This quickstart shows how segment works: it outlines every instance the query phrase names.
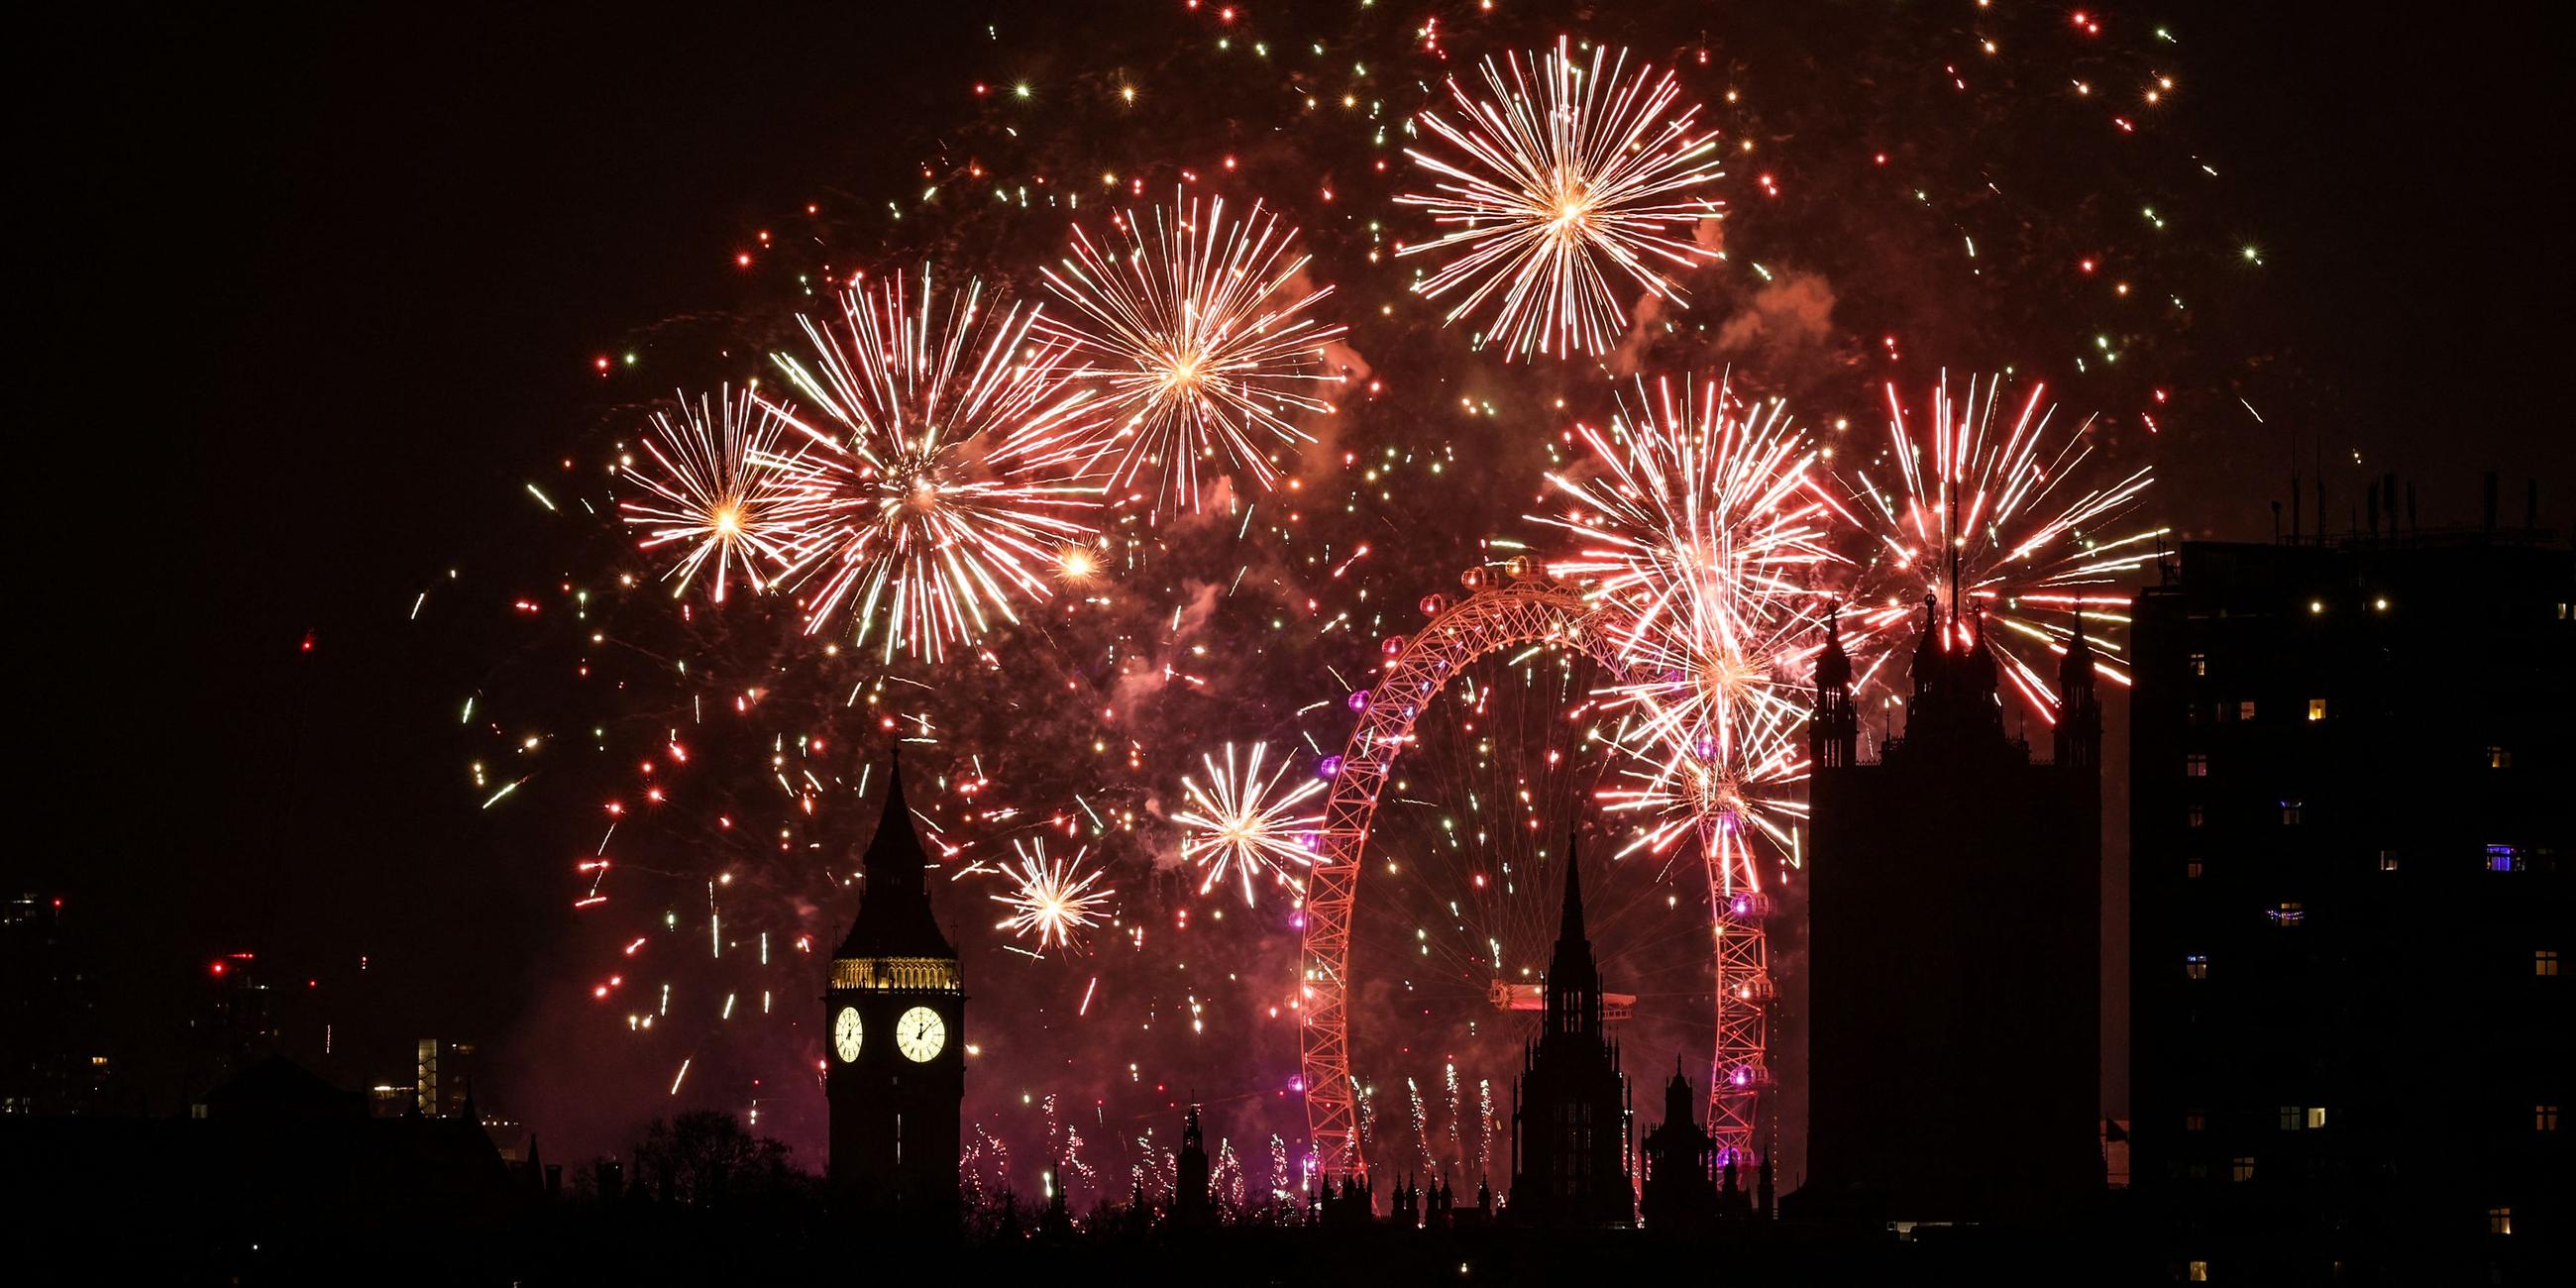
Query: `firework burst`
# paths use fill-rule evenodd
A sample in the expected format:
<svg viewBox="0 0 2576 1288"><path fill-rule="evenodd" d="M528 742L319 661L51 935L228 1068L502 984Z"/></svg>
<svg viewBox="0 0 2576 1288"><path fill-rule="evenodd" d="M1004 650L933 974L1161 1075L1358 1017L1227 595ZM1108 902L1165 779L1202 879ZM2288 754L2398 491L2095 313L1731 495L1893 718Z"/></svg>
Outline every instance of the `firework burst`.
<svg viewBox="0 0 2576 1288"><path fill-rule="evenodd" d="M1315 861L1307 842L1322 816L1297 814L1298 807L1323 792L1324 780L1310 778L1283 792L1281 786L1291 767L1284 762L1266 778L1262 772L1267 747L1256 742L1240 764L1233 744L1226 745L1222 769L1213 754L1201 757L1209 781L1204 785L1185 775L1183 784L1187 805L1173 820L1190 831L1182 846L1183 859L1203 869L1202 896L1231 874L1238 883L1247 906L1255 901L1255 876L1267 873L1275 883L1302 892L1303 880L1299 873Z"/></svg>
<svg viewBox="0 0 2576 1288"><path fill-rule="evenodd" d="M1839 508L1814 473L1820 453L1777 402L1747 407L1724 384L1658 381L1650 391L1642 380L1605 431L1579 427L1601 473L1588 480L1549 476L1572 504L1563 514L1532 517L1579 537L1576 552L1549 565L1552 573L1583 583L1605 612L1626 671L1602 691L1606 708L1626 711L1616 740L1632 760L1600 797L1612 812L1642 812L1650 819L1627 848L1659 852L1696 835L1733 885L1755 879L1749 843L1759 833L1789 847L1806 766L1801 737L1808 707L1803 678L1812 663L1815 615L1825 599L1815 584L1837 557L1828 544Z"/></svg>
<svg viewBox="0 0 2576 1288"><path fill-rule="evenodd" d="M1103 246L1077 226L1071 254L1043 276L1076 316L1049 329L1073 349L1076 378L1094 382L1106 395L1097 451L1109 464L1106 486L1114 493L1153 473L1158 507L1198 508L1204 467L1273 488L1281 474L1270 454L1284 446L1313 441L1287 417L1294 412L1326 414L1334 408L1321 394L1341 378L1324 368L1324 348L1345 332L1308 314L1332 289L1306 285L1307 256L1291 250L1297 234L1255 204L1242 220L1229 219L1222 199L1153 208L1149 227L1130 213L1117 220L1125 238Z"/></svg>
<svg viewBox="0 0 2576 1288"><path fill-rule="evenodd" d="M1697 128L1697 106L1674 110L1680 91L1673 75L1643 67L1626 77L1626 53L1596 46L1588 68L1578 65L1562 37L1552 53L1483 64L1486 97L1449 80L1458 120L1425 110L1422 126L1456 150L1455 159L1408 148L1408 155L1433 177L1430 192L1401 194L1396 202L1425 208L1445 233L1432 241L1401 247L1398 255L1431 254L1447 260L1415 289L1430 299L1458 296L1445 319L1450 323L1495 303L1486 335L1503 339L1506 355L1601 353L1613 345L1626 312L1613 294L1610 269L1651 295L1685 306L1684 293L1666 272L1715 258L1695 237L1697 226L1721 213L1718 200L1689 193L1722 177L1715 132Z"/></svg>
<svg viewBox="0 0 2576 1288"><path fill-rule="evenodd" d="M901 651L935 661L947 645L973 642L1002 621L1017 622L1014 600L1046 598L1059 549L1091 538L1098 493L1071 458L1092 410L1088 395L1065 378L1065 346L1038 333L1039 310L1014 307L998 319L984 315L980 282L950 293L942 310L925 267L916 303L899 277L875 292L853 288L836 323L802 319L813 361L782 353L774 360L816 409L811 415L770 403L807 441L783 469L800 518L795 564L781 579L805 588L808 632L847 613L856 641L882 632L885 658Z"/></svg>
<svg viewBox="0 0 2576 1288"><path fill-rule="evenodd" d="M1552 472L1547 480L1568 502L1561 513L1532 515L1534 521L1575 535L1576 549L1548 563L1549 573L1584 586L1589 597L1614 614L1620 651L1634 660L1658 703L1687 718L1742 689L1747 672L1731 659L1769 656L1784 614L1816 600L1819 575L1839 558L1827 544L1840 507L1814 474L1819 452L1777 401L1751 407L1734 398L1724 382L1647 383L1640 377L1633 402L1625 396L1607 428L1576 427L1599 472L1588 478Z"/></svg>
<svg viewBox="0 0 2576 1288"><path fill-rule="evenodd" d="M2152 480L2144 467L2107 483L2090 481L2086 467L2095 449L2093 419L2059 433L2043 385L2034 385L2008 418L2003 377L1969 378L1964 395L1954 395L1945 377L1933 390L1928 416L1909 418L1893 385L1888 386L1889 440L1877 459L1849 470L1850 487L1873 546L1861 583L1868 601L1852 617L1863 636L1902 630L1915 619L1924 596L1984 613L2000 630L1989 631L2007 681L2034 714L2053 722L2056 702L2039 662L2062 652L2080 611L2104 676L2124 685L2128 678L2117 661L2130 595L2119 580L2151 559L2158 529L2128 529L2123 522ZM1972 612L1946 612L1968 645Z"/></svg>
<svg viewBox="0 0 2576 1288"><path fill-rule="evenodd" d="M712 403L702 395L694 407L683 398L677 414L655 412L643 444L654 468L626 471L649 495L619 503L622 521L641 532L638 545L647 552L677 546L682 552L664 574L678 598L703 571L712 600L722 603L737 570L750 590L766 590L767 574L792 562L796 527L794 491L783 481L778 445L788 421L747 392L738 395L728 387Z"/></svg>
<svg viewBox="0 0 2576 1288"><path fill-rule="evenodd" d="M1099 886L1106 874L1100 869L1081 870L1087 847L1069 859L1049 860L1045 855L1043 838L1015 844L1015 862L1002 868L1005 876L1014 883L1011 891L990 896L1011 911L996 927L1033 942L1039 951L1074 948L1080 933L1100 923L1113 890Z"/></svg>

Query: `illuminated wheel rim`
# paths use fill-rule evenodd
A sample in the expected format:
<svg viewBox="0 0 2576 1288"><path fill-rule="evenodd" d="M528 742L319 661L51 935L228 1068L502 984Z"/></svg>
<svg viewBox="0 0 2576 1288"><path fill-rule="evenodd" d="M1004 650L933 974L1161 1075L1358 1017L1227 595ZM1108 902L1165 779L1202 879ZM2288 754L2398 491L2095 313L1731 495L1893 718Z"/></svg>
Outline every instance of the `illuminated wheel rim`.
<svg viewBox="0 0 2576 1288"><path fill-rule="evenodd" d="M1366 1172L1349 1053L1350 937L1362 861L1381 792L1420 715L1463 667L1498 650L1552 642L1579 649L1615 676L1628 670L1597 607L1571 589L1540 577L1503 582L1496 570L1477 568L1464 577L1472 595L1437 610L1421 630L1391 649L1376 687L1351 697L1359 720L1336 766L1304 903L1299 997L1301 1078L1315 1166L1326 1174ZM1767 910L1742 847L1717 844L1712 823L1699 828L1703 853L1723 855L1708 867L1714 948L1715 1041L1710 1073L1709 1127L1724 1160L1754 1158L1757 1109L1767 1086L1767 1005L1771 995L1763 920Z"/></svg>

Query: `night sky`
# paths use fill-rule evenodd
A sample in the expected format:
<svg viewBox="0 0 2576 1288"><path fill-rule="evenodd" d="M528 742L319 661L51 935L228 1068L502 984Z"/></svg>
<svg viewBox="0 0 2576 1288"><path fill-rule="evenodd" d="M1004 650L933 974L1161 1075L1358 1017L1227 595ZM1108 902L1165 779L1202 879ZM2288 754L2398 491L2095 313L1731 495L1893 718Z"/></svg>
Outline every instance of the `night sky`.
<svg viewBox="0 0 2576 1288"><path fill-rule="evenodd" d="M372 1001L353 1041L399 1062L405 1038L513 1035L534 991L562 985L549 949L566 917L563 872L458 788L457 700L496 664L494 640L408 627L411 597L453 564L503 559L528 506L521 485L583 437L609 406L590 361L653 320L741 302L731 250L821 188L872 191L899 177L968 80L997 74L978 33L1014 6L814 7L786 16L457 9L292 21L247 9L50 23L20 46L22 296L19 387L35 449L39 543L22 562L21 765L23 883L65 896L108 971L108 1003L127 1049L150 1052L214 953L256 949L283 980L327 976L367 953ZM2559 134L2571 105L2539 8L2367 21L2359 8L2306 19L2274 5L2177 4L2154 13L2188 33L2197 128L2223 140L2269 274L2263 306L2298 338L2278 354L2341 409L2336 422L2296 427L2330 456L2337 522L2366 475L2392 470L2422 487L2427 520L2473 521L2478 474L2501 470L2515 514L2525 475L2543 475L2543 524L2567 529L2576 474L2557 407L2568 277ZM2226 468L2165 459L2156 516L2192 537L2261 538L2286 484L2291 447L2239 422Z"/></svg>

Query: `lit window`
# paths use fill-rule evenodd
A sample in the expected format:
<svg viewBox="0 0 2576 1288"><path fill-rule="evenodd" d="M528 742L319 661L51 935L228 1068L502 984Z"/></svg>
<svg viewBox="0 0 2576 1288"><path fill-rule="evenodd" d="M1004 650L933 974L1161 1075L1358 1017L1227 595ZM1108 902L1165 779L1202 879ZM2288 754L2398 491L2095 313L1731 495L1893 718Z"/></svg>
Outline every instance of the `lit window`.
<svg viewBox="0 0 2576 1288"><path fill-rule="evenodd" d="M2257 703L2251 700L2239 701L2237 709L2237 719L2244 721L2250 721L2256 719Z"/></svg>
<svg viewBox="0 0 2576 1288"><path fill-rule="evenodd" d="M2309 699L2307 719L2312 722L2324 721L2328 714L2328 700L2322 697Z"/></svg>
<svg viewBox="0 0 2576 1288"><path fill-rule="evenodd" d="M2301 1106L2282 1106L2279 1111L2279 1125L2281 1130L2294 1131L2303 1129L2306 1118L2305 1108Z"/></svg>
<svg viewBox="0 0 2576 1288"><path fill-rule="evenodd" d="M2270 919L2277 925L2283 927L2294 927L2302 924L2304 917L2303 905L2298 902L2283 902L2268 913Z"/></svg>
<svg viewBox="0 0 2576 1288"><path fill-rule="evenodd" d="M2560 957L2558 951L2553 949L2543 949L2534 951L2534 975L2540 977L2556 977L2559 973Z"/></svg>
<svg viewBox="0 0 2576 1288"><path fill-rule="evenodd" d="M2523 869L2522 857L2517 847L2503 844L2491 844L2486 847L2487 866L2490 871L2504 873L2517 872Z"/></svg>
<svg viewBox="0 0 2576 1288"><path fill-rule="evenodd" d="M2283 800L2281 804L2281 821L2283 825L2297 825L2302 822L2303 802L2299 801Z"/></svg>
<svg viewBox="0 0 2576 1288"><path fill-rule="evenodd" d="M2399 860L2395 851L2384 849L2378 852L2378 862L2379 870L2386 872L2394 872L2399 870Z"/></svg>
<svg viewBox="0 0 2576 1288"><path fill-rule="evenodd" d="M2490 745L2487 749L2488 766L2492 769L2509 769L2512 764L2512 755L2510 750L2500 745Z"/></svg>
<svg viewBox="0 0 2576 1288"><path fill-rule="evenodd" d="M2254 1177L2255 1161L2254 1156L2235 1156L2231 1166L2231 1178L2234 1182L2242 1183L2251 1181Z"/></svg>
<svg viewBox="0 0 2576 1288"><path fill-rule="evenodd" d="M2328 1115L2327 1108L2320 1106L2308 1107L2306 1125L2307 1129L2314 1130L2322 1129L2327 1125Z"/></svg>
<svg viewBox="0 0 2576 1288"><path fill-rule="evenodd" d="M2208 759L2205 753L2190 753L2186 759L2186 777L2206 777L2208 772Z"/></svg>
<svg viewBox="0 0 2576 1288"><path fill-rule="evenodd" d="M2534 1106L2534 1130L2539 1132L2554 1133L2559 1129L2560 1106L2553 1104L2539 1104Z"/></svg>
<svg viewBox="0 0 2576 1288"><path fill-rule="evenodd" d="M2204 1110L2194 1108L2185 1111L2185 1132L2198 1133L2206 1129L2206 1115Z"/></svg>
<svg viewBox="0 0 2576 1288"><path fill-rule="evenodd" d="M2186 861L2186 878L2192 880L2198 880L2204 875L2205 865L2203 861L2198 859L2194 859Z"/></svg>
<svg viewBox="0 0 2576 1288"><path fill-rule="evenodd" d="M2197 803L2187 806L2186 815L2187 826L2196 829L2203 827L2205 823L2205 808Z"/></svg>
<svg viewBox="0 0 2576 1288"><path fill-rule="evenodd" d="M2206 652L2194 652L2189 655L2188 664L2189 674L2198 677L2205 677L2208 672L2208 662Z"/></svg>
<svg viewBox="0 0 2576 1288"><path fill-rule="evenodd" d="M2488 1210L2489 1228L2491 1234L2509 1236L2512 1232L2511 1207L2493 1207Z"/></svg>
<svg viewBox="0 0 2576 1288"><path fill-rule="evenodd" d="M2195 980L2206 980L2208 973L2208 961L2206 955L2195 954L2186 956L2186 973L2188 978Z"/></svg>
<svg viewBox="0 0 2576 1288"><path fill-rule="evenodd" d="M2209 1278L2208 1271L2208 1263L2204 1260L2188 1261L2187 1282L2207 1282Z"/></svg>

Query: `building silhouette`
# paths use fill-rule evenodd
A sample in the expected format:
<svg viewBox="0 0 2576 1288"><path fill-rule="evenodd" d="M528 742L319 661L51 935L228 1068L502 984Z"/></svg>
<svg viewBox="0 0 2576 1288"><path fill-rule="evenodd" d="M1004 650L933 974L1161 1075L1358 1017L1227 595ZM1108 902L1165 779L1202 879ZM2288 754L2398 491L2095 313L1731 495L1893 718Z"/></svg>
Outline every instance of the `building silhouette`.
<svg viewBox="0 0 2576 1288"><path fill-rule="evenodd" d="M1677 1062L1674 1074L1666 1089L1663 1121L1646 1135L1640 1152L1644 1174L1638 1209L1645 1228L1656 1233L1685 1232L1705 1227L1718 1217L1721 1201L1714 1171L1716 1142L1696 1119L1693 1088ZM1731 1180L1735 1164L1731 1158L1726 1169Z"/></svg>
<svg viewBox="0 0 2576 1288"><path fill-rule="evenodd" d="M864 855L864 888L859 915L832 959L824 1003L831 1186L837 1199L849 1207L949 1227L957 1217L964 1046L962 973L956 951L936 923L924 879L929 860L911 824L898 756L889 772L883 815Z"/></svg>
<svg viewBox="0 0 2576 1288"><path fill-rule="evenodd" d="M1536 1041L1525 1044L1525 1068L1514 1084L1513 1165L1509 1213L1515 1224L1538 1226L1600 1226L1633 1224L1635 1195L1628 1168L1630 1109L1617 1046L1606 1037L1602 982L1584 924L1578 853L1569 835L1560 932L1547 975L1543 1028Z"/></svg>
<svg viewBox="0 0 2576 1288"><path fill-rule="evenodd" d="M1174 1223L1186 1227L1204 1226L1213 1222L1210 1163L1205 1145L1199 1106L1193 1101L1187 1113L1175 1168L1175 1186L1170 1216Z"/></svg>
<svg viewBox="0 0 2576 1288"><path fill-rule="evenodd" d="M1809 855L1810 1107L1807 1183L1792 1202L1806 1213L1920 1221L1979 1221L2043 1215L2099 1189L2099 710L2094 689L2095 658L2078 624L2062 658L2053 763L2034 761L2028 742L2007 735L1982 613L1963 617L1927 597L1914 652L1903 736L1884 739L1876 762L1861 759L1850 663L1831 618L1818 664L1812 731L1812 848Z"/></svg>
<svg viewBox="0 0 2576 1288"><path fill-rule="evenodd" d="M2576 724L2576 560L2539 532L2497 532L2491 516L2483 529L2399 536L2393 479L2382 538L2376 487L2368 537L2275 544L2184 543L2136 602L2131 733L2131 1161L2134 1188L2176 1240L2169 1255L2218 1279L2325 1278L2335 1265L2388 1265L2427 1252L2461 1280L2509 1279L2570 1225L2567 1107L2576 1070L2576 1016L2563 963L2576 938L2567 864L2576 844L2569 737Z"/></svg>
<svg viewBox="0 0 2576 1288"><path fill-rule="evenodd" d="M69 929L63 898L23 891L0 903L0 976L11 983L0 1001L0 1116L63 1116L98 1113L110 1108L117 1065L106 1052L97 1009L98 982L95 968Z"/></svg>
<svg viewBox="0 0 2576 1288"><path fill-rule="evenodd" d="M464 1117L478 1060L476 1043L468 1041L445 1041L435 1038L422 1038L415 1043L415 1076L412 1102L421 1114L432 1117Z"/></svg>

